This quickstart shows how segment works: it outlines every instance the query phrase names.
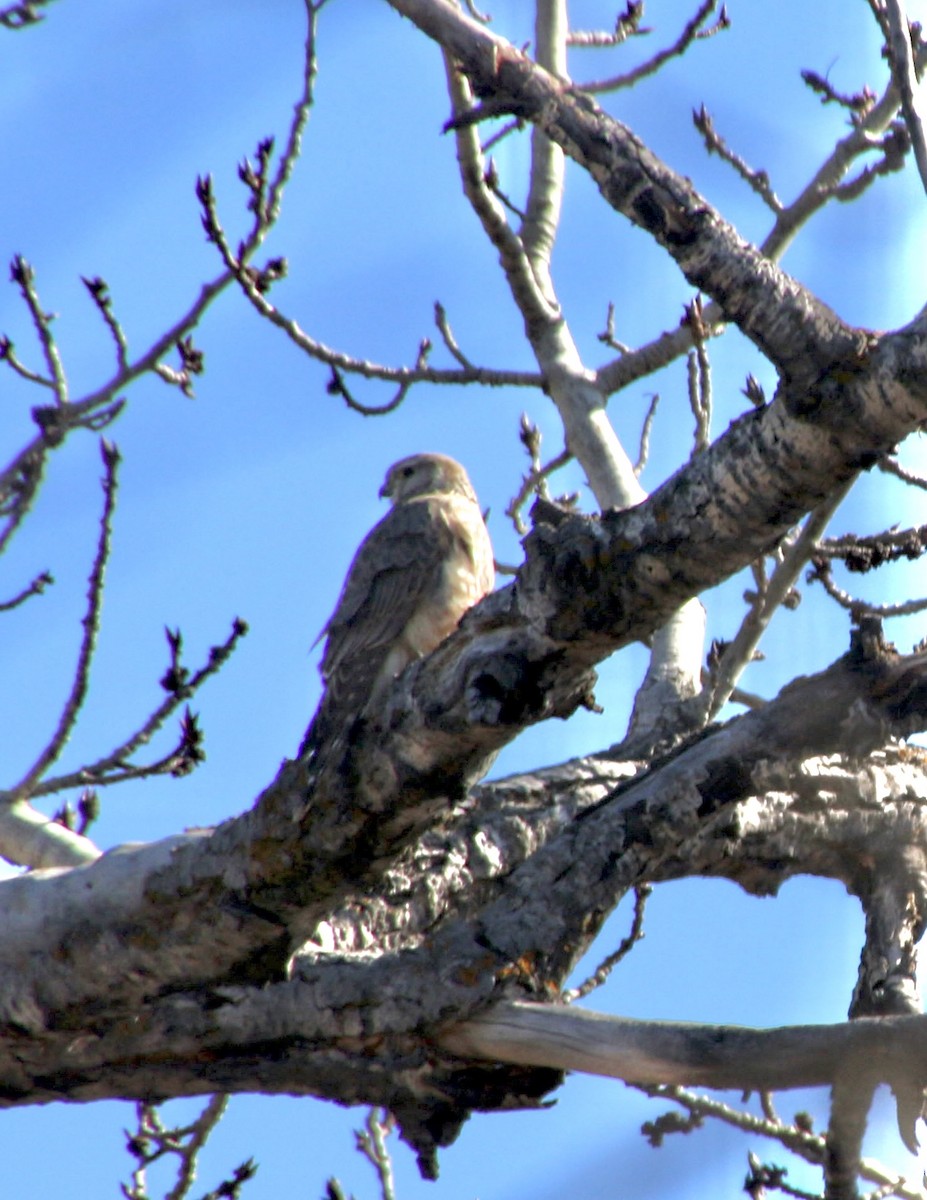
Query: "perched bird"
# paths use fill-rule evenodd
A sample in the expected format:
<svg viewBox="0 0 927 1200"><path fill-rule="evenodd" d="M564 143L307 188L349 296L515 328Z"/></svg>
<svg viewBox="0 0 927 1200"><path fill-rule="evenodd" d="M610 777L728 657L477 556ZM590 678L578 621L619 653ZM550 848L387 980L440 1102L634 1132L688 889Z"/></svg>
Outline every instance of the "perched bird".
<svg viewBox="0 0 927 1200"><path fill-rule="evenodd" d="M444 454L422 453L402 459L390 468L379 496L389 498L393 507L362 541L351 564L335 610L318 639L327 638L320 668L326 692L300 750L301 756L347 728L376 701L391 681L413 660L429 653L454 630L465 612L491 590L494 583L494 554L478 501L464 467Z"/></svg>

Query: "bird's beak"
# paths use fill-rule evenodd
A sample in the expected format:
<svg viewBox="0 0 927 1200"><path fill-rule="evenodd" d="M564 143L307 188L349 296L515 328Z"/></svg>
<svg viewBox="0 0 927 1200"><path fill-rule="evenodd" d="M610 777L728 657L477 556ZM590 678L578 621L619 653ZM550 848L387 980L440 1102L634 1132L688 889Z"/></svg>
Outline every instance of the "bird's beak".
<svg viewBox="0 0 927 1200"><path fill-rule="evenodd" d="M389 498L391 494L391 489L389 483L386 481L380 489L378 494L379 498Z"/></svg>

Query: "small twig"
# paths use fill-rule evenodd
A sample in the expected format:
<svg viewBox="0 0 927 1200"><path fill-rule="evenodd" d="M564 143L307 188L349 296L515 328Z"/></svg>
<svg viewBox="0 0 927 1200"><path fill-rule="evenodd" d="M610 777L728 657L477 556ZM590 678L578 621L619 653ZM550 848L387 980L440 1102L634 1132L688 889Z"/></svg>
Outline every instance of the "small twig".
<svg viewBox="0 0 927 1200"><path fill-rule="evenodd" d="M228 1104L228 1096L217 1094L211 1097L197 1120L190 1126L188 1140L179 1155L180 1159L177 1183L166 1196L164 1200L182 1200L186 1196L196 1177L197 1156L215 1127L224 1114Z"/></svg>
<svg viewBox="0 0 927 1200"><path fill-rule="evenodd" d="M927 525L901 530L893 529L874 535L846 534L836 538L821 539L815 556L829 559L840 558L850 572L863 574L887 564L901 560L915 561L927 553Z"/></svg>
<svg viewBox="0 0 927 1200"><path fill-rule="evenodd" d="M392 367L351 356L335 350L307 334L295 320L287 317L276 308L261 291L250 268L244 266L232 249L219 222L210 178L206 175L197 182L197 193L204 211L203 222L210 240L216 245L231 277L236 279L245 295L260 314L284 332L296 346L309 356L329 367L340 376L347 373L368 379L395 383L404 389L399 400L394 399L381 406L366 406L356 402L358 411L375 415L393 410L413 385L419 383L528 387L543 388L544 380L540 373L479 367L441 369L418 365L411 367ZM416 364L421 364L421 349L429 340L422 339ZM339 385L333 394L345 395Z"/></svg>
<svg viewBox="0 0 927 1200"><path fill-rule="evenodd" d="M727 698L732 702L754 710L764 707L768 701L763 697L755 693L749 692L739 687L734 687L731 691L730 696ZM707 684L711 680L707 676L702 681Z"/></svg>
<svg viewBox="0 0 927 1200"><path fill-rule="evenodd" d="M879 178L904 169L906 156L911 147L910 139L906 128L902 122L894 122L882 138L870 140L869 149L873 151L882 150L882 156L878 162L865 167L855 176L844 182L833 185L829 193L832 198L842 203L851 203L860 197L867 188Z"/></svg>
<svg viewBox="0 0 927 1200"><path fill-rule="evenodd" d="M603 985L619 962L627 956L637 942L644 938L643 920L646 903L653 890L650 884L642 884L635 887L635 901L631 927L628 933L621 941L618 947L599 964L593 973L577 987L569 989L562 994L561 1000L568 1004L587 996L597 988Z"/></svg>
<svg viewBox="0 0 927 1200"><path fill-rule="evenodd" d="M669 60L683 54L693 42L709 38L729 27L730 23L726 8L723 4L717 20L711 27L703 28L708 18L716 8L717 0L703 0L695 14L686 24L674 43L631 71L614 77L582 84L581 91L589 93L600 93L633 86L641 79L653 74Z"/></svg>
<svg viewBox="0 0 927 1200"><path fill-rule="evenodd" d="M86 835L89 828L98 818L100 814L100 805L98 793L93 788L84 788L78 799L76 812L69 800L65 802L54 815L52 819L70 831L78 833L82 837Z"/></svg>
<svg viewBox="0 0 927 1200"><path fill-rule="evenodd" d="M633 468L636 475L640 475L646 466L649 458L650 440L652 428L660 398L659 393L654 393L651 397L650 403L642 425L638 456Z"/></svg>
<svg viewBox="0 0 927 1200"><path fill-rule="evenodd" d="M16 471L7 470L0 484L0 515L7 519L0 535L0 553L2 553L30 510L43 477L48 447L41 437L31 443L30 453L21 453L16 460Z"/></svg>
<svg viewBox="0 0 927 1200"><path fill-rule="evenodd" d="M772 1120L742 1111L715 1099L675 1086L660 1086L652 1087L635 1085L639 1091L652 1097L670 1099L687 1109L689 1113L717 1119L742 1131L773 1139L806 1162L819 1167L823 1165L826 1151L825 1139L814 1133L806 1114L797 1113L792 1124L783 1123L777 1116ZM924 1194L920 1188L907 1182L905 1178L887 1170L882 1164L867 1158L859 1163L859 1176L878 1186L884 1195L894 1195L907 1200L923 1200Z"/></svg>
<svg viewBox="0 0 927 1200"><path fill-rule="evenodd" d="M761 252L774 262L781 258L799 231L835 194L851 163L862 154L883 147L877 137L890 126L898 109L899 99L896 87L891 83L878 101L869 108L847 136L840 140L793 203L784 208L760 246ZM691 332L685 324L663 333L650 342L601 367L596 374L596 385L603 395L610 396L673 362L692 347ZM722 327L723 315L717 305L711 304L705 308L704 319L714 336ZM916 66L919 73L927 63L927 47L921 46L917 52Z"/></svg>
<svg viewBox="0 0 927 1200"><path fill-rule="evenodd" d="M717 1119L742 1131L771 1138L806 1161L819 1166L823 1164L825 1149L825 1139L796 1124L788 1125L777 1118L771 1119L736 1108L724 1102L679 1086L671 1085L629 1085L653 1098L670 1100L684 1108L693 1117Z"/></svg>
<svg viewBox="0 0 927 1200"><path fill-rule="evenodd" d="M473 364L462 352L450 327L446 311L440 302L435 302L435 323L448 350L455 359L465 368L472 368Z"/></svg>
<svg viewBox="0 0 927 1200"><path fill-rule="evenodd" d="M267 138L259 144L254 165L246 160L240 168L240 177L250 193L249 207L254 217L249 235L233 250L219 218L211 178L207 175L197 180L197 195L203 211L203 226L210 241L216 246L227 270L260 315L282 330L305 353L329 366L334 371L328 390L342 396L351 407L367 416L394 411L413 384L420 382L542 387L544 379L537 373L501 371L473 366L439 370L427 367L426 339L422 339L415 367L392 368L346 355L334 350L306 334L295 321L283 315L264 294L281 273L282 260L272 259L260 271L249 265L279 211L283 190L298 155L302 132L311 107L315 69L315 16L322 5L307 2L308 22L305 55L304 88L274 180L269 182L272 144ZM396 383L400 392L384 405L364 405L351 396L344 383L343 373Z"/></svg>
<svg viewBox="0 0 927 1200"><path fill-rule="evenodd" d="M758 1096L763 1114L766 1119L778 1123L782 1123L774 1104L773 1095L770 1091L763 1090L758 1093Z"/></svg>
<svg viewBox="0 0 927 1200"><path fill-rule="evenodd" d="M497 166L494 159L490 158L487 163L483 178L486 186L507 209L522 222L525 218L525 213L512 202L506 193L502 190Z"/></svg>
<svg viewBox="0 0 927 1200"><path fill-rule="evenodd" d="M349 409L363 416L379 416L391 414L403 403L412 385L412 380L402 381L390 400L378 405L367 405L356 399L346 384L343 373L332 364L330 378L326 390L328 394L341 396ZM420 344L416 364L416 369L423 369L431 349L431 342L424 338Z"/></svg>
<svg viewBox="0 0 927 1200"><path fill-rule="evenodd" d="M622 44L631 37L649 34L651 29L639 26L644 12L643 0L628 0L625 11L616 17L613 31L572 31L568 34L567 43L570 47L583 48L612 48Z"/></svg>
<svg viewBox="0 0 927 1200"><path fill-rule="evenodd" d="M856 617L865 616L877 616L884 619L895 617L913 615L927 610L927 598L909 600L896 604L879 604L867 602L855 597L837 585L833 578L829 560L824 556L812 556L812 568L806 573L806 580L809 584L817 582L823 586L826 593L842 607Z"/></svg>
<svg viewBox="0 0 927 1200"><path fill-rule="evenodd" d="M741 673L752 660L762 635L779 606L785 602L832 516L855 481L855 476L842 485L809 515L799 534L787 547L766 586L753 597L750 609L735 637L725 648L713 673L712 686L705 690L706 707L705 716L706 721L714 718L729 698Z"/></svg>
<svg viewBox="0 0 927 1200"><path fill-rule="evenodd" d="M314 83L317 67L315 52L316 18L327 0L304 0L307 17L307 28L304 49L303 93L295 106L293 119L289 128L286 144L278 162L277 170L266 191L266 199L261 215L256 214L256 224L243 246L242 258L247 260L253 250L257 248L278 218L284 192L300 155L302 139L314 98ZM265 173L269 173L269 158Z"/></svg>
<svg viewBox="0 0 927 1200"><path fill-rule="evenodd" d="M710 444L710 424L712 403L710 363L706 347L709 332L703 319L703 308L700 296L696 296L692 303L686 306L686 322L692 328L693 348L687 357L687 373L689 402L695 421L693 454L701 452Z"/></svg>
<svg viewBox="0 0 927 1200"><path fill-rule="evenodd" d="M767 1191L771 1189L798 1200L821 1200L820 1195L795 1188L785 1182L785 1177L788 1173L786 1168L774 1164L762 1162L754 1153L748 1152L748 1161L750 1172L744 1182L743 1189L753 1200L764 1200Z"/></svg>
<svg viewBox="0 0 927 1200"><path fill-rule="evenodd" d="M100 533L97 550L88 583L88 606L82 621L84 631L71 690L63 709L57 727L48 743L26 775L12 790L13 798L24 798L33 794L34 787L61 753L73 729L88 688L90 666L95 648L102 601L105 570L109 555L111 528L116 496L119 455L115 446L104 440L101 444L101 452L104 464L104 506L100 524Z"/></svg>
<svg viewBox="0 0 927 1200"><path fill-rule="evenodd" d="M371 1107L368 1112L364 1130L355 1131L356 1147L374 1167L379 1181L381 1200L395 1200L395 1187L391 1159L386 1143L386 1138L393 1129L395 1124L394 1119L388 1110Z"/></svg>
<svg viewBox="0 0 927 1200"><path fill-rule="evenodd" d="M875 99L874 95L868 87L864 87L860 92L851 94L841 93L824 77L811 69L801 70L801 79L809 89L820 97L821 105L832 103L849 110L857 120L867 115L874 105Z"/></svg>
<svg viewBox="0 0 927 1200"><path fill-rule="evenodd" d="M613 302L609 301L607 309L606 324L605 329L597 335L598 340L621 354L629 353L630 349L628 345L617 340L615 336L615 307Z"/></svg>
<svg viewBox="0 0 927 1200"><path fill-rule="evenodd" d="M128 347L125 334L113 311L111 298L106 282L100 277L89 279L82 276L82 281L85 285L94 303L101 315L115 342L116 350L117 367L121 370L128 370Z"/></svg>
<svg viewBox="0 0 927 1200"><path fill-rule="evenodd" d="M225 272L203 286L189 309L141 355L124 370L120 370L104 385L80 400L63 405L37 407L32 411L40 431L0 473L0 513L9 519L0 534L0 551L2 551L30 508L43 475L47 452L53 446L60 446L70 432L79 428L99 430L112 422L123 408L125 401L116 397L117 393L147 373L156 370L164 354L196 326L211 303L235 278L230 272ZM53 388L53 382L20 368L14 359L11 365L32 382ZM11 344L8 339L0 339L0 356L9 359Z"/></svg>
<svg viewBox="0 0 927 1200"><path fill-rule="evenodd" d="M774 213L780 214L784 207L772 188L767 171L750 168L747 163L730 148L716 130L711 117L703 103L699 109L693 112L693 122L702 135L708 154L716 153L721 159L729 164Z"/></svg>
<svg viewBox="0 0 927 1200"><path fill-rule="evenodd" d="M902 111L910 138L922 185L927 191L927 134L924 127L924 116L912 42L912 28L909 23L902 0L884 0L883 8L888 32L887 46L893 79L900 95Z"/></svg>
<svg viewBox="0 0 927 1200"><path fill-rule="evenodd" d="M147 778L162 774L187 774L197 760L200 736L195 720L189 712L182 722L181 737L177 746L157 762L135 766L130 766L128 760L158 732L173 713L196 693L206 680L218 672L248 630L247 623L236 618L229 636L224 643L210 648L206 664L192 674L180 662L179 655L182 643L178 632L166 631L171 649L171 664L160 683L169 694L137 731L106 755L74 772L35 784L29 794L33 796L41 796L83 786L106 787L134 779Z"/></svg>
<svg viewBox="0 0 927 1200"><path fill-rule="evenodd" d="M11 266L11 279L17 284L30 312L44 355L49 377L58 405L66 405L68 401L68 389L56 343L51 332L51 325L54 315L45 312L41 305L35 286L34 272L31 266L21 255L16 255Z"/></svg>
<svg viewBox="0 0 927 1200"><path fill-rule="evenodd" d="M47 570L37 576L19 593L9 600L0 602L0 612L14 609L23 603L32 596L42 594L46 587L54 583L53 577Z"/></svg>
<svg viewBox="0 0 927 1200"><path fill-rule="evenodd" d="M547 481L551 475L572 460L572 455L567 448L545 465L540 458L541 436L538 427L531 422L525 413L520 419L519 438L528 454L531 468L523 478L518 491L509 503L504 513L511 520L516 531L520 536L526 533L527 529L521 517L521 510L531 495L548 496Z"/></svg>
<svg viewBox="0 0 927 1200"><path fill-rule="evenodd" d="M885 473L893 475L907 484L927 490L927 478L917 474L901 466L897 459L886 457L880 458L876 465L878 469Z"/></svg>
<svg viewBox="0 0 927 1200"><path fill-rule="evenodd" d="M175 346L181 361L180 371L163 363L156 364L153 370L164 381L179 388L183 394L189 398L194 398L193 376L201 374L204 369L204 355L193 343L190 335L177 339Z"/></svg>
<svg viewBox="0 0 927 1200"><path fill-rule="evenodd" d="M0 534L0 551L4 548L29 509L42 479L47 449L60 445L71 431L78 428L100 429L117 416L124 403L115 394L149 371L192 394L191 377L202 368L202 356L188 338L208 307L239 274L229 269L203 285L189 309L133 362L129 362L126 338L111 312L103 281L87 280L87 285L117 345L117 370L112 379L77 402L68 403L66 379L50 329L51 316L43 311L35 288L32 268L19 256L14 260L12 274L30 310L46 360L47 377L26 367L16 355L10 338L0 337L0 355L18 375L29 382L53 390L57 405L37 407L32 411L40 430L0 474L0 512L7 520ZM260 219L242 248L249 254L267 231L279 211L282 193L296 159L307 111L315 60L309 52L306 59L304 99L297 107L284 154L272 179L268 169L261 184ZM310 23L307 47L311 47L315 16L326 1L305 0ZM173 346L181 355L181 370L168 367L162 360ZM16 5L0 14L0 19L29 9L29 5ZM271 260L263 275L276 277L278 260ZM392 373L397 382L402 382L402 372ZM476 372L473 382L484 382Z"/></svg>
<svg viewBox="0 0 927 1200"><path fill-rule="evenodd" d="M16 356L13 342L7 336L1 336L0 341L0 361L6 361L13 371L28 382L53 390L54 386L53 381L26 367Z"/></svg>
<svg viewBox="0 0 927 1200"><path fill-rule="evenodd" d="M149 1200L147 1181L147 1168L167 1155L178 1159L176 1184L165 1194L164 1200L185 1200L196 1179L199 1153L226 1110L229 1097L214 1094L196 1119L186 1126L167 1128L162 1123L157 1105L140 1102L136 1104L137 1128L133 1134L126 1131L127 1149L136 1161L129 1185L121 1184L121 1191L126 1200ZM240 1196L242 1186L256 1174L257 1166L249 1159L234 1170L231 1176L203 1196L201 1200L235 1200Z"/></svg>
<svg viewBox="0 0 927 1200"><path fill-rule="evenodd" d="M454 117L448 127L454 129L461 185L465 196L480 222L487 237L496 250L513 298L527 324L537 321L546 324L552 319L560 319L560 308L550 301L539 282L534 265L521 238L509 224L505 206L487 182L485 161L476 132L472 125L457 123L458 119L472 110L473 96L469 83L461 74L452 58L444 54L445 72Z"/></svg>

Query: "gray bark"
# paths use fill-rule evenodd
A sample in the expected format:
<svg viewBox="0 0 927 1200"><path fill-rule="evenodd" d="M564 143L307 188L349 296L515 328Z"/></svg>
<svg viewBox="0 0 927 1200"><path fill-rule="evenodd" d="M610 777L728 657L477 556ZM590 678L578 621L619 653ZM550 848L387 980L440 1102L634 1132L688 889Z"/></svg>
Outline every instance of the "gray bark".
<svg viewBox="0 0 927 1200"><path fill-rule="evenodd" d="M236 878L250 844L232 846L259 819L253 813L213 833L106 855L94 866L30 876L4 885L11 902L2 940L5 1032L0 1048L4 1103L247 1090L308 1094L390 1105L430 1171L434 1146L450 1139L469 1110L537 1101L559 1078L543 1055L532 1068L459 1062L449 1053L448 1033L512 994L545 999L583 952L610 910L633 885L697 874L726 876L754 892L769 893L791 875L810 872L839 878L878 916L894 898L896 921L870 920L865 958L868 995L890 999L872 1012L911 1011L897 999L914 996L905 949L918 937L925 905L925 788L920 753L903 747L880 749L891 735L927 726L923 656L896 656L872 635L860 635L851 653L823 674L795 683L766 708L706 733L663 763L641 772L602 756L475 789L426 834L385 859L342 872L335 889L327 877L303 882L327 896L299 907L283 884L275 907L258 906ZM286 977L278 953L309 932ZM218 976L221 956L236 948L239 967ZM303 770L292 763L281 771L280 790ZM190 908L190 894L213 898ZM877 980L869 964L885 965Z"/></svg>
<svg viewBox="0 0 927 1200"><path fill-rule="evenodd" d="M195 1094L207 1090L284 1092L388 1104L426 1166L470 1110L536 1103L556 1082L559 1063L481 1064L454 1057L472 1017L515 995L544 999L557 989L621 896L636 884L697 874L726 876L754 892L773 892L790 874L813 873L840 879L865 905L867 932L854 1013L909 1013L916 1003L912 953L927 907L923 756L893 740L927 727L924 655L897 656L871 632L860 632L850 653L821 675L797 681L764 709L701 735L646 770L596 757L491 786L476 786L496 752L530 723L568 715L591 700L596 662L662 627L679 606L768 551L801 516L927 420L927 314L899 332L879 336L851 328L734 232L702 198L602 110L448 5L397 0L392 3L448 48L491 105L533 121L593 175L607 201L664 245L692 284L710 295L779 368L782 383L774 403L745 416L642 504L595 518L538 505L517 580L479 605L450 639L397 680L376 717L355 729L346 751L286 764L248 812L216 829L119 850L70 871L39 871L1 885L5 917L0 933L0 1104Z"/></svg>

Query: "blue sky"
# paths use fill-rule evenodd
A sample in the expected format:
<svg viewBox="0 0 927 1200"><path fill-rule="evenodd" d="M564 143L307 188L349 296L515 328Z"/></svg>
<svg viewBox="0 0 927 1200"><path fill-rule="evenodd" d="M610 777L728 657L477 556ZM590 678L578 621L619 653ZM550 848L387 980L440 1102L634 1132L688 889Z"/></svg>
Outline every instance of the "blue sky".
<svg viewBox="0 0 927 1200"><path fill-rule="evenodd" d="M304 357L232 292L220 298L194 337L207 359L194 401L150 378L131 389L128 410L111 432L124 459L100 646L85 715L61 766L74 767L130 732L157 700L166 659L162 627L180 626L193 665L243 616L252 630L231 663L198 697L209 761L188 780L148 782L107 795L95 835L103 847L212 823L245 809L299 742L319 695L314 638L326 621L357 542L383 512L377 493L387 465L415 449L443 450L465 462L485 506L499 559L517 564L521 549L502 513L524 469L516 434L522 410L542 428L550 455L563 446L556 413L537 392L415 389L395 415L364 421L326 392L327 370ZM213 173L220 213L233 237L246 228L237 164L269 132L283 138L300 85L304 14L298 0L140 0L126 5L60 0L37 29L0 33L0 123L7 175L0 197L0 260L21 253L35 265L40 295L55 324L75 397L112 374L112 346L79 277L103 276L135 353L178 317L220 263L203 236L193 189L197 174ZM288 257L289 276L272 297L315 337L355 355L395 364L412 361L440 299L466 354L486 366L533 368L492 251L459 194L453 143L439 132L449 109L437 51L381 2L333 0L320 18L318 89L304 152L267 251ZM702 150L689 114L704 101L722 133L789 199L806 183L845 126L801 85L800 69L812 68L844 92L883 87L884 71L866 3L840 0L767 6L731 0L732 27L637 89L603 101L754 240L770 223L756 197ZM756 901L724 883L696 881L659 889L650 903L647 939L591 1006L634 1016L766 1024L842 1019L855 976L861 923L857 905L834 884L793 881L776 900ZM422 1184L404 1147L395 1152L400 1197L495 1200L577 1194L682 1197L739 1193L748 1145L739 1135L705 1131L653 1152L635 1130L659 1111L614 1081L571 1078L551 1112L475 1118L443 1158L440 1184ZM90 435L73 438L55 458L31 520L3 562L2 595L49 568L58 582L44 597L3 617L7 687L0 699L8 780L18 779L47 739L70 681L99 511L99 449ZM912 171L885 180L855 206L830 206L789 252L784 265L849 320L883 330L907 322L923 303L924 196ZM608 359L596 337L614 300L619 338L637 345L676 325L691 294L671 262L606 209L590 181L571 169L554 271L573 335L591 367ZM364 1114L309 1101L238 1098L203 1159L202 1191L249 1154L262 1164L247 1198L318 1194L332 1173L361 1199L376 1195L373 1177L351 1148ZM120 1131L133 1121L128 1104L3 1113L0 1134L8 1189L29 1200L60 1193L78 1200L112 1193L129 1169ZM528 732L499 758L497 775L597 749L620 736L646 656L634 646L603 666L598 696L606 711ZM780 613L745 686L771 696L794 672L819 670L847 647L847 620L810 593L796 613ZM663 396L644 484L652 489L683 461L692 442L682 362L614 398L609 412L633 454L650 392ZM863 480L833 525L836 531L925 522L922 506L879 477ZM744 405L739 390L750 370L773 392L772 370L734 333L713 348L716 435ZM8 372L0 374L0 431L9 457L29 433L29 408L41 399ZM653 1L646 16L655 33L609 60L622 70L671 40L691 12L677 0ZM0 324L29 364L40 363L27 316L12 285L0 288ZM731 636L741 613L742 579L707 596L710 636ZM522 193L527 140L510 137L495 153L507 190ZM923 591L920 566L866 582L873 599ZM498 29L521 43L531 37L526 4L508 0L492 6ZM575 24L608 25L614 9L591 0L572 6ZM576 80L608 73L607 60L575 52L570 67ZM889 1115L876 1125L872 1150L898 1155ZM593 503L575 466L555 486ZM923 633L914 621L887 630L905 648ZM621 909L603 937L604 954L627 927ZM366 402L384 402L391 389L358 384ZM785 1097L786 1114L809 1101Z"/></svg>

